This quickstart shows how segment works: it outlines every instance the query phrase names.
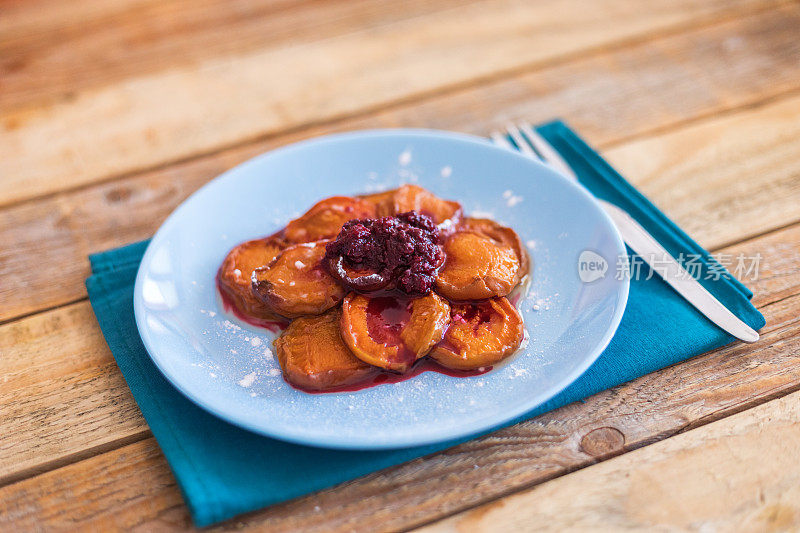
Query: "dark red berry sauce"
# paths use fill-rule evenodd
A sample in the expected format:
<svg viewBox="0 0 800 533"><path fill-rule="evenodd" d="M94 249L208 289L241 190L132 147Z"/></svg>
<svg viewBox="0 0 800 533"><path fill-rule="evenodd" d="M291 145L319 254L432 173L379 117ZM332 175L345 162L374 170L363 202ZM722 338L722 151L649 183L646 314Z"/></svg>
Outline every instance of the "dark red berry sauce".
<svg viewBox="0 0 800 533"><path fill-rule="evenodd" d="M441 238L438 229L430 217L413 211L375 219L362 219L352 220L344 224L336 239L327 245L324 263L331 274L351 289L364 292L386 289L392 289L409 296L420 296L428 294L433 288L437 273L443 262L443 252L440 244Z"/></svg>

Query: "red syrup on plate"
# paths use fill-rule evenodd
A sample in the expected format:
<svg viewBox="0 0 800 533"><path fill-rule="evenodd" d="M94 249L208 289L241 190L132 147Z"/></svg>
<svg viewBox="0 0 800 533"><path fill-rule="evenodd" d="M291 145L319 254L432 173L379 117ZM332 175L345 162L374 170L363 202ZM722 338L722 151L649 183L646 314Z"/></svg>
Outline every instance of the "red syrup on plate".
<svg viewBox="0 0 800 533"><path fill-rule="evenodd" d="M408 321L411 315L410 300L406 298L397 298L389 296L382 296L371 299L367 309L367 323L369 334L375 341L392 345L402 344L400 337L400 332L402 328ZM395 384L415 377L425 372L435 372L452 377L465 378L483 375L491 370L491 366L483 367L479 369L467 371L454 370L442 366L430 358L424 357L415 362L408 371L402 374L385 370L380 370L366 379L357 383L332 388L324 390L310 390L297 387L290 383L293 387L308 393L315 394L350 392L358 391L384 384ZM398 355L404 358L409 356L412 361L415 355L404 346Z"/></svg>
<svg viewBox="0 0 800 533"><path fill-rule="evenodd" d="M446 368L426 357L417 361L408 372L401 374L384 370L380 370L363 381L348 385L321 390L306 389L295 385L285 380L290 386L300 391L311 394L320 394L354 392L381 385L399 383L415 377L425 372L435 372L452 377L463 378L476 377L487 373L492 370L491 366L469 371L461 371ZM273 333L279 333L286 329L289 323L287 322L252 317L244 313L235 305L230 297L221 289L217 279L217 288L225 311L233 315L238 319L250 325L263 328ZM387 311L391 314L388 318L390 323L402 318L394 314L405 315L405 310L395 309L395 304L385 301L386 309L381 309L379 313L383 314Z"/></svg>
<svg viewBox="0 0 800 533"><path fill-rule="evenodd" d="M354 392L385 384L394 384L408 380L428 371L434 372L453 377L464 378L480 376L492 370L491 366L480 369L468 371L462 371L454 370L443 367L434 361L426 357L417 361L408 372L401 374L382 370L365 380L357 383L323 390L313 390L301 388L289 383L294 388L301 391L312 394L326 394L331 393Z"/></svg>
<svg viewBox="0 0 800 533"><path fill-rule="evenodd" d="M254 317L242 312L234 303L230 296L224 291L220 285L218 276L216 281L217 287L217 291L220 296L224 311L233 315L238 319L252 326L263 328L273 333L280 333L287 328L290 322L274 319L269 319Z"/></svg>
<svg viewBox="0 0 800 533"><path fill-rule="evenodd" d="M488 373L493 367L489 366L474 370L465 371L450 369L442 366L430 358L425 357L418 360L407 372L402 374L384 370L380 370L363 381L347 385L321 390L316 390L299 387L285 380L285 375L283 380L294 389L311 394L321 394L351 392L355 392L381 385L399 383L420 375L425 372L435 372L452 377L461 378L475 377ZM288 327L289 322L270 319L262 319L250 316L241 311L221 287L217 278L217 290L220 296L224 310L247 324L265 329L273 333L280 333ZM388 296L376 298L379 303L372 309L382 315L381 326L374 322L370 326L371 333L374 328L379 329L387 326L392 329L396 322L402 322L408 312L407 308L395 298Z"/></svg>
<svg viewBox="0 0 800 533"><path fill-rule="evenodd" d="M366 310L367 328L369 337L376 342L389 346L395 346L399 349L392 362L400 363L411 366L416 359L416 354L407 347L401 337L402 330L408 323L411 317L411 300L407 298L397 298L389 296L381 296L371 298Z"/></svg>
<svg viewBox="0 0 800 533"><path fill-rule="evenodd" d="M396 287L391 289L382 288L377 290L364 291L373 298L368 313L368 326L369 334L381 342L397 339L402 325L410 317L409 294L398 291ZM380 369L365 380L352 384L321 390L306 389L295 385L285 380L292 388L311 394L320 394L354 392L385 384L392 384L402 382L429 371L438 373L452 377L465 378L480 376L492 370L492 366L466 371L450 369L442 366L432 359L424 357L415 362L408 371L402 374ZM263 328L278 335L289 326L289 320L262 319L250 316L240 310L221 287L218 273L216 279L217 290L221 298L224 310L249 325ZM410 212L400 215L401 221L412 224L429 233L430 244L436 245L439 241L439 228L432 225L430 214ZM444 262L432 247L426 251L431 253L431 264L434 268L423 273L433 277ZM528 287L522 291L515 291L509 298L513 306L519 308L519 304ZM485 313L473 308L470 313L480 313L481 319L475 326L476 333L480 323L486 322ZM406 349L400 352L401 357L414 357L413 353ZM270 237L279 236L283 234L285 228L273 233ZM455 352L455 347L447 346L444 340L440 342ZM470 303L479 304L481 301L471 302L458 302L464 304ZM384 222L390 219L397 219L397 217L385 217ZM474 317L453 317L462 320ZM451 307L456 303L449 301ZM358 223L362 221L350 221Z"/></svg>

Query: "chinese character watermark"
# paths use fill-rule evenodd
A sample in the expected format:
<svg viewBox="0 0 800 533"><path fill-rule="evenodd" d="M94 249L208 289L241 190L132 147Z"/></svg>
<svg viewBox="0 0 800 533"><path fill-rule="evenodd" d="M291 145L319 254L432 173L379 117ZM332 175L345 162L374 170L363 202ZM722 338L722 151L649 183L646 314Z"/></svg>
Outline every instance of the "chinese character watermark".
<svg viewBox="0 0 800 533"><path fill-rule="evenodd" d="M637 255L622 255L616 258L614 273L614 279L648 280L656 276L672 279L685 279L689 278L714 281L734 277L740 280L757 281L759 277L763 258L759 252L753 255L741 254L691 254L681 253L676 258L678 266L671 256L660 254L649 254L644 257ZM582 282L589 283L605 277L609 269L608 261L596 252L586 249L580 255L578 261L578 275Z"/></svg>

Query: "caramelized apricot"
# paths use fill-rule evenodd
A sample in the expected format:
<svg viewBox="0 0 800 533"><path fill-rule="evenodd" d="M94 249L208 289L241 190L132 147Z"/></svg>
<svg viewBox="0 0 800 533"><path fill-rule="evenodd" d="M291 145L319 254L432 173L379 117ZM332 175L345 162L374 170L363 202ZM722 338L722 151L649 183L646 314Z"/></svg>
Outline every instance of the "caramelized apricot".
<svg viewBox="0 0 800 533"><path fill-rule="evenodd" d="M444 244L445 262L438 274L436 282L436 291L452 300L476 300L509 294L519 280L518 275L520 263L514 248L499 242L483 234L472 231L458 231L447 238Z"/></svg>
<svg viewBox="0 0 800 533"><path fill-rule="evenodd" d="M513 248L520 264L517 274L517 282L530 272L530 257L519 236L513 229L503 226L492 220L486 219L468 217L463 219L459 225L460 230L472 231L486 236L500 243Z"/></svg>
<svg viewBox="0 0 800 533"><path fill-rule="evenodd" d="M324 314L312 317L304 317L294 320L274 343L278 360L286 380L298 387L315 390L322 390L354 383L365 379L379 370L354 356L342 340L339 329L340 319L340 310L331 310Z"/></svg>
<svg viewBox="0 0 800 533"><path fill-rule="evenodd" d="M269 307L254 295L251 288L251 274L257 268L270 264L280 252L283 244L276 238L257 239L245 242L237 246L230 251L223 262L218 273L219 288L228 296L233 304L243 313L258 318L275 318L274 314Z"/></svg>
<svg viewBox="0 0 800 533"><path fill-rule="evenodd" d="M268 266L254 270L252 276L252 293L270 309L280 315L291 318L303 315L314 315L322 313L340 302L344 296L344 290L322 267L321 262L325 254L325 246L328 241L320 241L313 243L307 243L292 245L283 250Z"/></svg>
<svg viewBox="0 0 800 533"><path fill-rule="evenodd" d="M461 206L458 202L441 199L420 186L410 184L406 184L395 190L388 208L390 212L381 214L381 216L398 214L413 211L423 214L429 217L438 225L443 228L453 227L461 218L462 210Z"/></svg>
<svg viewBox="0 0 800 533"><path fill-rule="evenodd" d="M447 302L434 293L413 300L392 298L387 296L373 297L351 293L344 300L342 309L341 332L344 341L356 357L367 363L382 368L399 372L406 372L415 361L428 353L431 347L441 340L450 318L450 310Z"/></svg>
<svg viewBox="0 0 800 533"><path fill-rule="evenodd" d="M313 206L302 216L288 223L284 231L285 238L292 243L305 243L335 237L339 232L343 224L349 220L374 217L376 212L373 204L360 198L338 196L328 198L317 203Z"/></svg>
<svg viewBox="0 0 800 533"><path fill-rule="evenodd" d="M494 365L518 349L524 335L522 318L506 297L501 297L474 303L454 304L451 309L451 322L443 340L432 349L430 356L440 364L448 368L460 370L472 370Z"/></svg>
<svg viewBox="0 0 800 533"><path fill-rule="evenodd" d="M376 215L377 217L388 216L394 214L393 209L393 202L394 196L398 189L392 189L386 191L364 195L357 197L371 204L374 206Z"/></svg>

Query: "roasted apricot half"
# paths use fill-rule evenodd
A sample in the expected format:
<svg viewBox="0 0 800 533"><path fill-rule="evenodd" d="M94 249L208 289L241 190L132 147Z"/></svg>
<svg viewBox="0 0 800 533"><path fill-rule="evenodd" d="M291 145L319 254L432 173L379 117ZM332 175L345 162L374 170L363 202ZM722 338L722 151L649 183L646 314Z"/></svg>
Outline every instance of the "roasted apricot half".
<svg viewBox="0 0 800 533"><path fill-rule="evenodd" d="M375 217L375 205L360 198L337 196L325 199L315 204L302 216L289 222L284 230L284 235L287 241L293 243L303 243L332 238L338 234L343 224L351 219L370 218Z"/></svg>
<svg viewBox="0 0 800 533"><path fill-rule="evenodd" d="M490 299L475 303L454 304L451 308L451 321L443 340L432 349L429 356L447 368L461 370L473 370L493 365L500 361L518 349L524 335L522 318L506 297Z"/></svg>
<svg viewBox="0 0 800 533"><path fill-rule="evenodd" d="M218 272L218 281L220 290L224 292L235 306L243 313L259 318L274 318L274 314L269 307L253 294L251 287L251 275L255 269L270 264L281 251L283 246L278 238L266 238L247 241L237 246L230 251L224 260Z"/></svg>
<svg viewBox="0 0 800 533"><path fill-rule="evenodd" d="M441 199L422 187L411 184L406 184L395 190L390 204L390 211L381 215L394 215L410 211L415 211L429 217L443 229L454 227L461 218L462 210L460 203Z"/></svg>
<svg viewBox="0 0 800 533"><path fill-rule="evenodd" d="M312 243L295 244L286 248L267 266L253 270L251 282L253 294L270 309L278 314L289 318L305 315L314 315L322 313L341 301L345 294L344 289L332 278L322 266L321 262L325 255L325 246L328 241L320 241Z"/></svg>
<svg viewBox="0 0 800 533"><path fill-rule="evenodd" d="M358 196L359 198L373 205L375 209L375 216L380 217L394 214L393 207L393 202L394 196L398 189L392 189L390 190Z"/></svg>
<svg viewBox="0 0 800 533"><path fill-rule="evenodd" d="M509 294L519 280L518 275L520 264L517 254L513 247L497 241L483 234L472 231L458 231L447 238L444 243L445 261L436 278L436 291L451 300L476 300Z"/></svg>
<svg viewBox="0 0 800 533"><path fill-rule="evenodd" d="M316 390L323 390L358 382L367 378L379 370L354 356L342 340L340 333L340 310L334 309L324 314L311 317L304 317L294 320L274 343L279 363L286 381L301 388Z"/></svg>
<svg viewBox="0 0 800 533"><path fill-rule="evenodd" d="M472 231L488 237L499 243L512 247L516 254L520 265L517 274L518 281L528 274L530 269L530 257L519 236L513 229L503 226L492 220L487 219L467 217L463 219L459 225L460 230Z"/></svg>
<svg viewBox="0 0 800 533"><path fill-rule="evenodd" d="M415 361L428 353L431 347L443 338L444 331L450 320L450 308L446 301L434 293L415 299L399 299L388 296L370 297L352 292L344 300L342 310L341 330L342 338L355 356L365 362L378 367L398 372L406 372Z"/></svg>

